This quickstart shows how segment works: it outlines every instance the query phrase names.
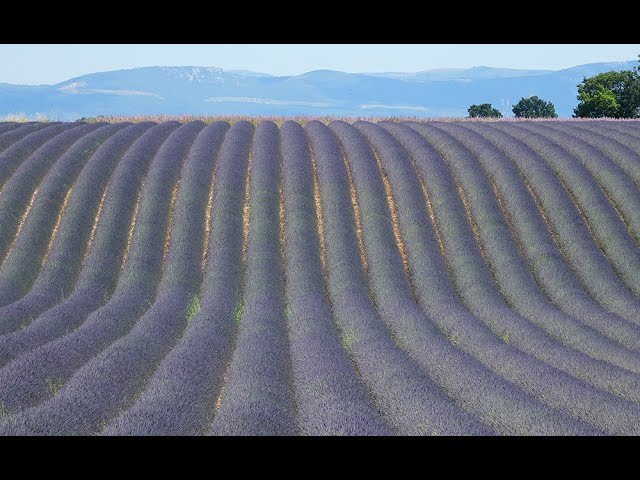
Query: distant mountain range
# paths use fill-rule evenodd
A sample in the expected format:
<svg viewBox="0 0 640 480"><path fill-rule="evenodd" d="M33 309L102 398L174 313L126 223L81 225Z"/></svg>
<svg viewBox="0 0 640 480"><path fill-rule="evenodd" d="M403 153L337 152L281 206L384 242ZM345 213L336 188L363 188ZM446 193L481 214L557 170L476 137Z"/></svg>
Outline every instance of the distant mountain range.
<svg viewBox="0 0 640 480"><path fill-rule="evenodd" d="M482 66L465 69L441 69L410 73L385 72L381 73L357 74L326 70L318 70L295 76L274 76L256 72L205 67L148 67L88 74L54 85L17 85L0 83L0 117L9 113L44 114L50 119L69 120L99 115L178 114L311 115L455 117L466 116L469 104L491 103L506 116L511 116L511 106L521 98L536 95L553 102L560 117L570 117L576 104L577 84L585 77L611 70L629 70L638 64L636 60L625 62L595 63L554 71L505 69Z"/></svg>

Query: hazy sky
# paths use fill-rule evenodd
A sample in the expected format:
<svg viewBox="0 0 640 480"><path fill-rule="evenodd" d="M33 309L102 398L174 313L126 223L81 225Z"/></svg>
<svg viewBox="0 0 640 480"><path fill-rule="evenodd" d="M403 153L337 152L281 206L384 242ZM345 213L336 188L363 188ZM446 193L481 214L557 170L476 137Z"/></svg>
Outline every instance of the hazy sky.
<svg viewBox="0 0 640 480"><path fill-rule="evenodd" d="M512 44L488 45L476 44L438 45L307 45L301 44L279 45L234 45L230 44L202 45L97 45L80 44L60 45L5 45L0 45L0 82L25 84L56 83L87 73L142 66L179 65L215 66L227 69L246 69L278 75L292 75L318 69L329 69L350 72L417 71L435 68L485 66L513 68L558 69L586 63L606 61L620 61L636 59L640 51L640 44L582 45L563 44L525 45Z"/></svg>

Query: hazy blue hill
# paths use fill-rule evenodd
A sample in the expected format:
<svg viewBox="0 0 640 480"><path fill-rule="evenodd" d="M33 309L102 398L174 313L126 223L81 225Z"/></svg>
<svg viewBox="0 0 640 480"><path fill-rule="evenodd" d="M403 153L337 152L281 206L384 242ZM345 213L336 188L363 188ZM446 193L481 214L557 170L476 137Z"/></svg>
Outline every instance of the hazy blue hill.
<svg viewBox="0 0 640 480"><path fill-rule="evenodd" d="M356 74L327 70L317 70L294 76L273 76L257 72L229 71L214 67L148 67L88 74L53 85L20 85L0 84L0 116L15 112L22 112L32 115L40 111L53 119L67 120L103 114L235 114L314 115L344 115L359 116L376 115L465 116L469 104L490 102L506 114L511 115L511 105L524 96L536 95L553 101L560 116L570 116L576 104L577 84L584 77L607 71L633 68L637 61L587 64L556 71L507 69L482 66L465 69L443 69L409 73L388 73Z"/></svg>
<svg viewBox="0 0 640 480"><path fill-rule="evenodd" d="M373 76L400 79L408 81L447 81L452 80L465 81L469 81L481 79L496 78L520 77L525 76L541 75L552 72L551 70L528 70L501 68L496 68L485 66L477 66L466 69L461 68L441 69L435 69L412 73L393 72L369 74Z"/></svg>
<svg viewBox="0 0 640 480"><path fill-rule="evenodd" d="M569 78L581 80L584 76L588 76L612 70L629 70L637 66L639 62L635 61L619 62L607 62L582 65L556 71L555 74Z"/></svg>

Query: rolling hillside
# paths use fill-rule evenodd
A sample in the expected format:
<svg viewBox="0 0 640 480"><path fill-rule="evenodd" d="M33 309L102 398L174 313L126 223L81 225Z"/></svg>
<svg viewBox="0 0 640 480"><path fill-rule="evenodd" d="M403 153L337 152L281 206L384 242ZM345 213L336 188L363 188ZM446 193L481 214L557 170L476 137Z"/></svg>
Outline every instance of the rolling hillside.
<svg viewBox="0 0 640 480"><path fill-rule="evenodd" d="M236 123L0 123L0 435L561 435L640 434L640 122L334 122L284 123L240 121Z"/></svg>

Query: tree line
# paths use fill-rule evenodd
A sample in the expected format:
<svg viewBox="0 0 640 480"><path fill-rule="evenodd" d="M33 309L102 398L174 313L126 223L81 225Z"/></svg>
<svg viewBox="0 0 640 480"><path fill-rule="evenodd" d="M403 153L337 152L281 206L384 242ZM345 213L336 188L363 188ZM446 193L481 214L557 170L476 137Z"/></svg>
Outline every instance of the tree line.
<svg viewBox="0 0 640 480"><path fill-rule="evenodd" d="M578 104L574 111L573 118L640 118L640 65L631 70L623 71L610 71L590 77L585 77L578 87ZM513 106L512 110L516 118L554 118L558 117L552 102L544 100L536 96L522 98ZM471 105L468 110L469 118L502 118L501 112L488 103L476 105Z"/></svg>

